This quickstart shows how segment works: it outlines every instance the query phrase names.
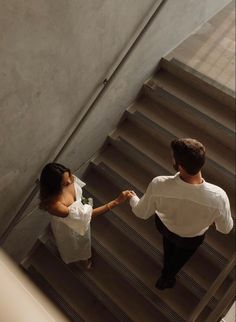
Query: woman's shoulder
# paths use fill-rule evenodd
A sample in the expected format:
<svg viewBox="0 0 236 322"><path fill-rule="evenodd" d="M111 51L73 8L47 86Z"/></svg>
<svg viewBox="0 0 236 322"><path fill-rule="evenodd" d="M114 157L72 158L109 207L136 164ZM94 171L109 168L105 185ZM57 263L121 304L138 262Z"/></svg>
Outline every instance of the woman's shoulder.
<svg viewBox="0 0 236 322"><path fill-rule="evenodd" d="M65 205L59 200L54 200L48 207L48 211L50 214L55 216L64 218L68 216L69 212L69 208Z"/></svg>

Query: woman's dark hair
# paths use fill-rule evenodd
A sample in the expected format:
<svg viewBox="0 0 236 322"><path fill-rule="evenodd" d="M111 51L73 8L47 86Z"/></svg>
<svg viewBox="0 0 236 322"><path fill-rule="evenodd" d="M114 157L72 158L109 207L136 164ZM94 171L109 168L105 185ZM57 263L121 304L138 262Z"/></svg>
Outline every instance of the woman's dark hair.
<svg viewBox="0 0 236 322"><path fill-rule="evenodd" d="M61 193L62 189L62 182L63 176L65 172L69 172L69 176L71 173L70 169L58 163L48 163L43 169L40 176L40 202L39 207L46 210L49 203L50 203L51 199L57 196Z"/></svg>
<svg viewBox="0 0 236 322"><path fill-rule="evenodd" d="M171 147L173 151L173 154L176 164L180 164L189 175L194 175L198 173L201 169L203 166L205 162L205 148L202 143L194 139L190 138L179 138L181 139L176 139L171 142Z"/></svg>

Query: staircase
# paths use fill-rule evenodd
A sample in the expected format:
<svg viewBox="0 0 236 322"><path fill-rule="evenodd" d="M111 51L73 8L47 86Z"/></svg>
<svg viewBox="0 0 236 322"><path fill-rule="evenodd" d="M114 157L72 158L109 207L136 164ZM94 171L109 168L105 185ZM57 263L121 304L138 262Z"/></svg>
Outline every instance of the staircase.
<svg viewBox="0 0 236 322"><path fill-rule="evenodd" d="M65 265L60 258L49 229L42 239L40 239L29 256L22 265L30 276L67 315L73 321L92 321L96 322L129 321L139 322L191 321L191 315L203 297L232 258L234 252L235 232L225 235L217 232L212 226L209 230L204 243L178 276L175 289L160 291L153 287L161 271L163 250L161 236L156 230L153 217L144 221L133 215L128 204L124 204L99 217L92 222L92 241L95 266L93 271L89 272ZM173 61L163 59L155 76L144 84L142 91L134 104L127 109L117 129L109 136L101 154L92 161L83 179L86 183L85 194L93 197L97 206L113 199L124 189L132 189L142 196L152 178L158 175L173 174L170 150L170 141L177 137L195 137L207 147L207 160L203 173L205 179L222 187L227 193L231 201L232 210L235 214L234 189L234 99L198 77L189 69ZM211 297L209 302L195 321L217 321L233 302L232 288L234 277L232 272L226 276L221 286ZM227 305L222 302L228 292ZM217 318L212 317L217 312Z"/></svg>

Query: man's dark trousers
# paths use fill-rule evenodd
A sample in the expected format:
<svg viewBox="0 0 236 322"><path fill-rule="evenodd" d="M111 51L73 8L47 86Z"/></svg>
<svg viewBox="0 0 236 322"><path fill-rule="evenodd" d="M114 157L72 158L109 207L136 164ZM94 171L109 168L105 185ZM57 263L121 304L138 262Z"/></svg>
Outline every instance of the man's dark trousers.
<svg viewBox="0 0 236 322"><path fill-rule="evenodd" d="M204 240L205 234L203 235L189 238L185 237L181 237L168 230L166 226L162 222L156 214L155 219L157 230L162 234L163 238L164 260L162 273L162 277L166 280L174 280L175 276L185 264L192 256L200 245L201 245Z"/></svg>

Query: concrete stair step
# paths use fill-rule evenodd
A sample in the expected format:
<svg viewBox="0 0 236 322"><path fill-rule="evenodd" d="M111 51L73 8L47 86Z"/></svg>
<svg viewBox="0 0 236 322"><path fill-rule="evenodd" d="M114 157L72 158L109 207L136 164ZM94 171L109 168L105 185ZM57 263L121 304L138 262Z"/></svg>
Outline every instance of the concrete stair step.
<svg viewBox="0 0 236 322"><path fill-rule="evenodd" d="M158 276L161 272L161 267L156 265L156 263L148 256L127 237L123 234L104 216L96 219L93 225L93 247L98 247L106 260L113 265L115 269L121 272L129 282L135 288L158 309L162 309L162 313L167 315L168 319L174 318L177 312L176 320L179 316L186 321L199 300L189 290L185 288L179 282L173 290L169 290L165 292L158 291L154 286ZM181 295L178 301L175 299Z"/></svg>
<svg viewBox="0 0 236 322"><path fill-rule="evenodd" d="M102 154L100 154L93 162L97 164L102 162L104 163L119 173L120 177L125 176L130 188L135 187L140 192L144 191L147 186L152 179L154 175L146 169L143 169L143 167L135 162L130 160L129 157L120 151L114 146L110 145L104 150Z"/></svg>
<svg viewBox="0 0 236 322"><path fill-rule="evenodd" d="M165 168L160 166L155 160L153 160L146 155L145 151L140 150L136 147L127 142L125 139L120 136L117 136L117 132L115 132L108 138L108 142L127 157L127 158L132 161L129 162L134 162L144 169L152 175L152 177L156 176L157 173L161 173L164 175L170 175L170 172L165 169Z"/></svg>
<svg viewBox="0 0 236 322"><path fill-rule="evenodd" d="M136 167L134 163L129 162L127 158L122 158L122 154L118 151L113 148L108 148L99 158L96 163L103 162L99 165L98 170L102 171L118 186L122 189L132 189L138 192L141 196L146 190L148 183L152 180L150 174L146 173L145 170L140 167ZM225 258L225 255L228 260L234 251L234 234L224 235L217 232L215 228L210 228L206 237L206 241L213 252L218 252L217 257Z"/></svg>
<svg viewBox="0 0 236 322"><path fill-rule="evenodd" d="M62 296L57 293L57 292L48 282L34 267L28 267L25 271L25 272L32 281L34 283L44 292L57 307L61 309L61 311L70 319L67 321L85 322L85 321L64 299Z"/></svg>
<svg viewBox="0 0 236 322"><path fill-rule="evenodd" d="M233 93L229 93L229 89L226 94L226 92L212 84L212 80L208 80L208 78L204 75L194 69L179 61L174 58L170 60L162 58L160 65L161 68L180 79L186 83L191 84L191 88L192 87L200 91L214 99L223 105L222 109L228 107L235 111L235 98Z"/></svg>
<svg viewBox="0 0 236 322"><path fill-rule="evenodd" d="M170 174L174 172L173 170L172 159L170 149L170 142L177 137L162 128L156 127L157 126L151 128L141 120L133 119L126 119L113 135L112 134L113 139L121 140L127 146L129 145L133 147L133 150L139 151L153 162L157 164L159 168L162 168L165 172ZM207 159L202 172L205 179L206 180L223 188L227 193L230 199L233 214L234 216L235 202L235 184L234 175L233 175L214 161ZM166 173L160 173L161 175Z"/></svg>
<svg viewBox="0 0 236 322"><path fill-rule="evenodd" d="M141 151L147 157L152 160L168 173L173 173L173 167L171 163L171 156L170 151L165 147L172 141L172 136L164 131L160 131L159 135L157 138L155 131L149 128L143 124L139 124L130 120L126 119L116 131L112 134L112 138L118 140L122 140L128 144Z"/></svg>
<svg viewBox="0 0 236 322"><path fill-rule="evenodd" d="M137 292L128 281L124 279L123 272L122 270L117 270L112 263L109 262L99 246L100 244L93 238L94 245L92 253L95 265L94 269L91 271L86 271L79 267L71 267L70 269L77 278L81 280L81 276L86 279L87 286L94 294L97 297L104 303L104 306L108 307L113 313L119 321L145 321L146 318L151 321L156 321L155 318L157 318L164 322L168 321L165 316ZM46 245L52 252L56 252L53 235L50 238L50 244L48 240Z"/></svg>
<svg viewBox="0 0 236 322"><path fill-rule="evenodd" d="M143 95L150 98L157 103L170 110L175 115L179 115L183 118L188 122L193 123L196 127L196 123L199 128L203 129L207 136L214 138L230 149L234 149L235 136L235 132L233 130L229 129L222 124L213 119L206 114L176 97L162 88L157 86L153 80L150 80L144 84L143 89Z"/></svg>
<svg viewBox="0 0 236 322"><path fill-rule="evenodd" d="M113 216L106 216L108 220L130 238L135 244L156 261L159 266L162 259L162 239L160 234L156 230L154 222L154 217L144 221L133 215L129 205L125 204L121 206L113 209ZM184 267L183 272L180 273L181 283L186 283L186 287L190 288L197 296L201 297L206 289L207 290L225 264L220 265L218 259L214 258L208 253L202 245L198 251L188 264ZM86 190L90 193L88 194L97 197L101 203L105 203L114 198L119 193L120 188L114 185L104 174L100 173L98 168L94 168L85 178L87 185ZM99 182L103 182L102 187L99 186ZM218 294L219 298L223 294ZM204 261L205 265L200 264Z"/></svg>
<svg viewBox="0 0 236 322"><path fill-rule="evenodd" d="M72 308L72 314L70 309L67 308L67 314L75 321L97 321L101 322L106 321L119 321L104 306L79 280L61 260L51 253L43 243L40 243L35 252L31 255L29 271L35 280L35 277L39 283L41 280L41 287L45 288L47 286L46 290L48 290L48 285L59 294L62 299L66 302L68 306ZM51 293L52 297L54 297L55 293ZM36 271L38 275L34 275Z"/></svg>
<svg viewBox="0 0 236 322"><path fill-rule="evenodd" d="M234 174L235 170L234 159L235 151L224 145L217 139L213 137L209 136L205 129L207 124L203 124L200 127L200 120L196 124L196 120L194 117L191 121L189 118L189 113L183 117L178 110L178 112L169 109L147 97L144 97L136 102L128 111L127 114L128 118L135 118L146 124L150 127L160 127L171 133L176 137L190 137L197 138L206 146L207 150L207 157L214 162L215 162L226 169L230 172Z"/></svg>
<svg viewBox="0 0 236 322"><path fill-rule="evenodd" d="M164 90L170 94L175 97L180 101L187 104L187 105L196 109L209 117L214 120L218 123L231 130L231 131L235 131L234 116L234 111L230 108L224 106L216 100L200 91L194 88L192 88L190 84L183 81L172 74L164 70L159 70L152 80L156 86Z"/></svg>
<svg viewBox="0 0 236 322"><path fill-rule="evenodd" d="M144 221L138 218L131 213L130 205L129 207L128 204L124 204L119 207L113 208L113 216L108 216L107 219L112 221L113 224L118 228L122 227L122 232L126 231L128 236L139 236L143 242L139 243L139 237L136 241L141 249L145 250L153 259L158 258L160 255L152 245L160 245L161 249L161 236L158 234L156 234L153 218L151 218L148 220ZM91 195L97 199L102 203L105 203L116 197L120 192L119 188L111 183L109 179L93 168L90 173L85 177L87 184L85 188L89 195ZM98 188L99 183L95 180L103 180L102 182L104 183L102 189ZM142 238L143 235L146 238Z"/></svg>

